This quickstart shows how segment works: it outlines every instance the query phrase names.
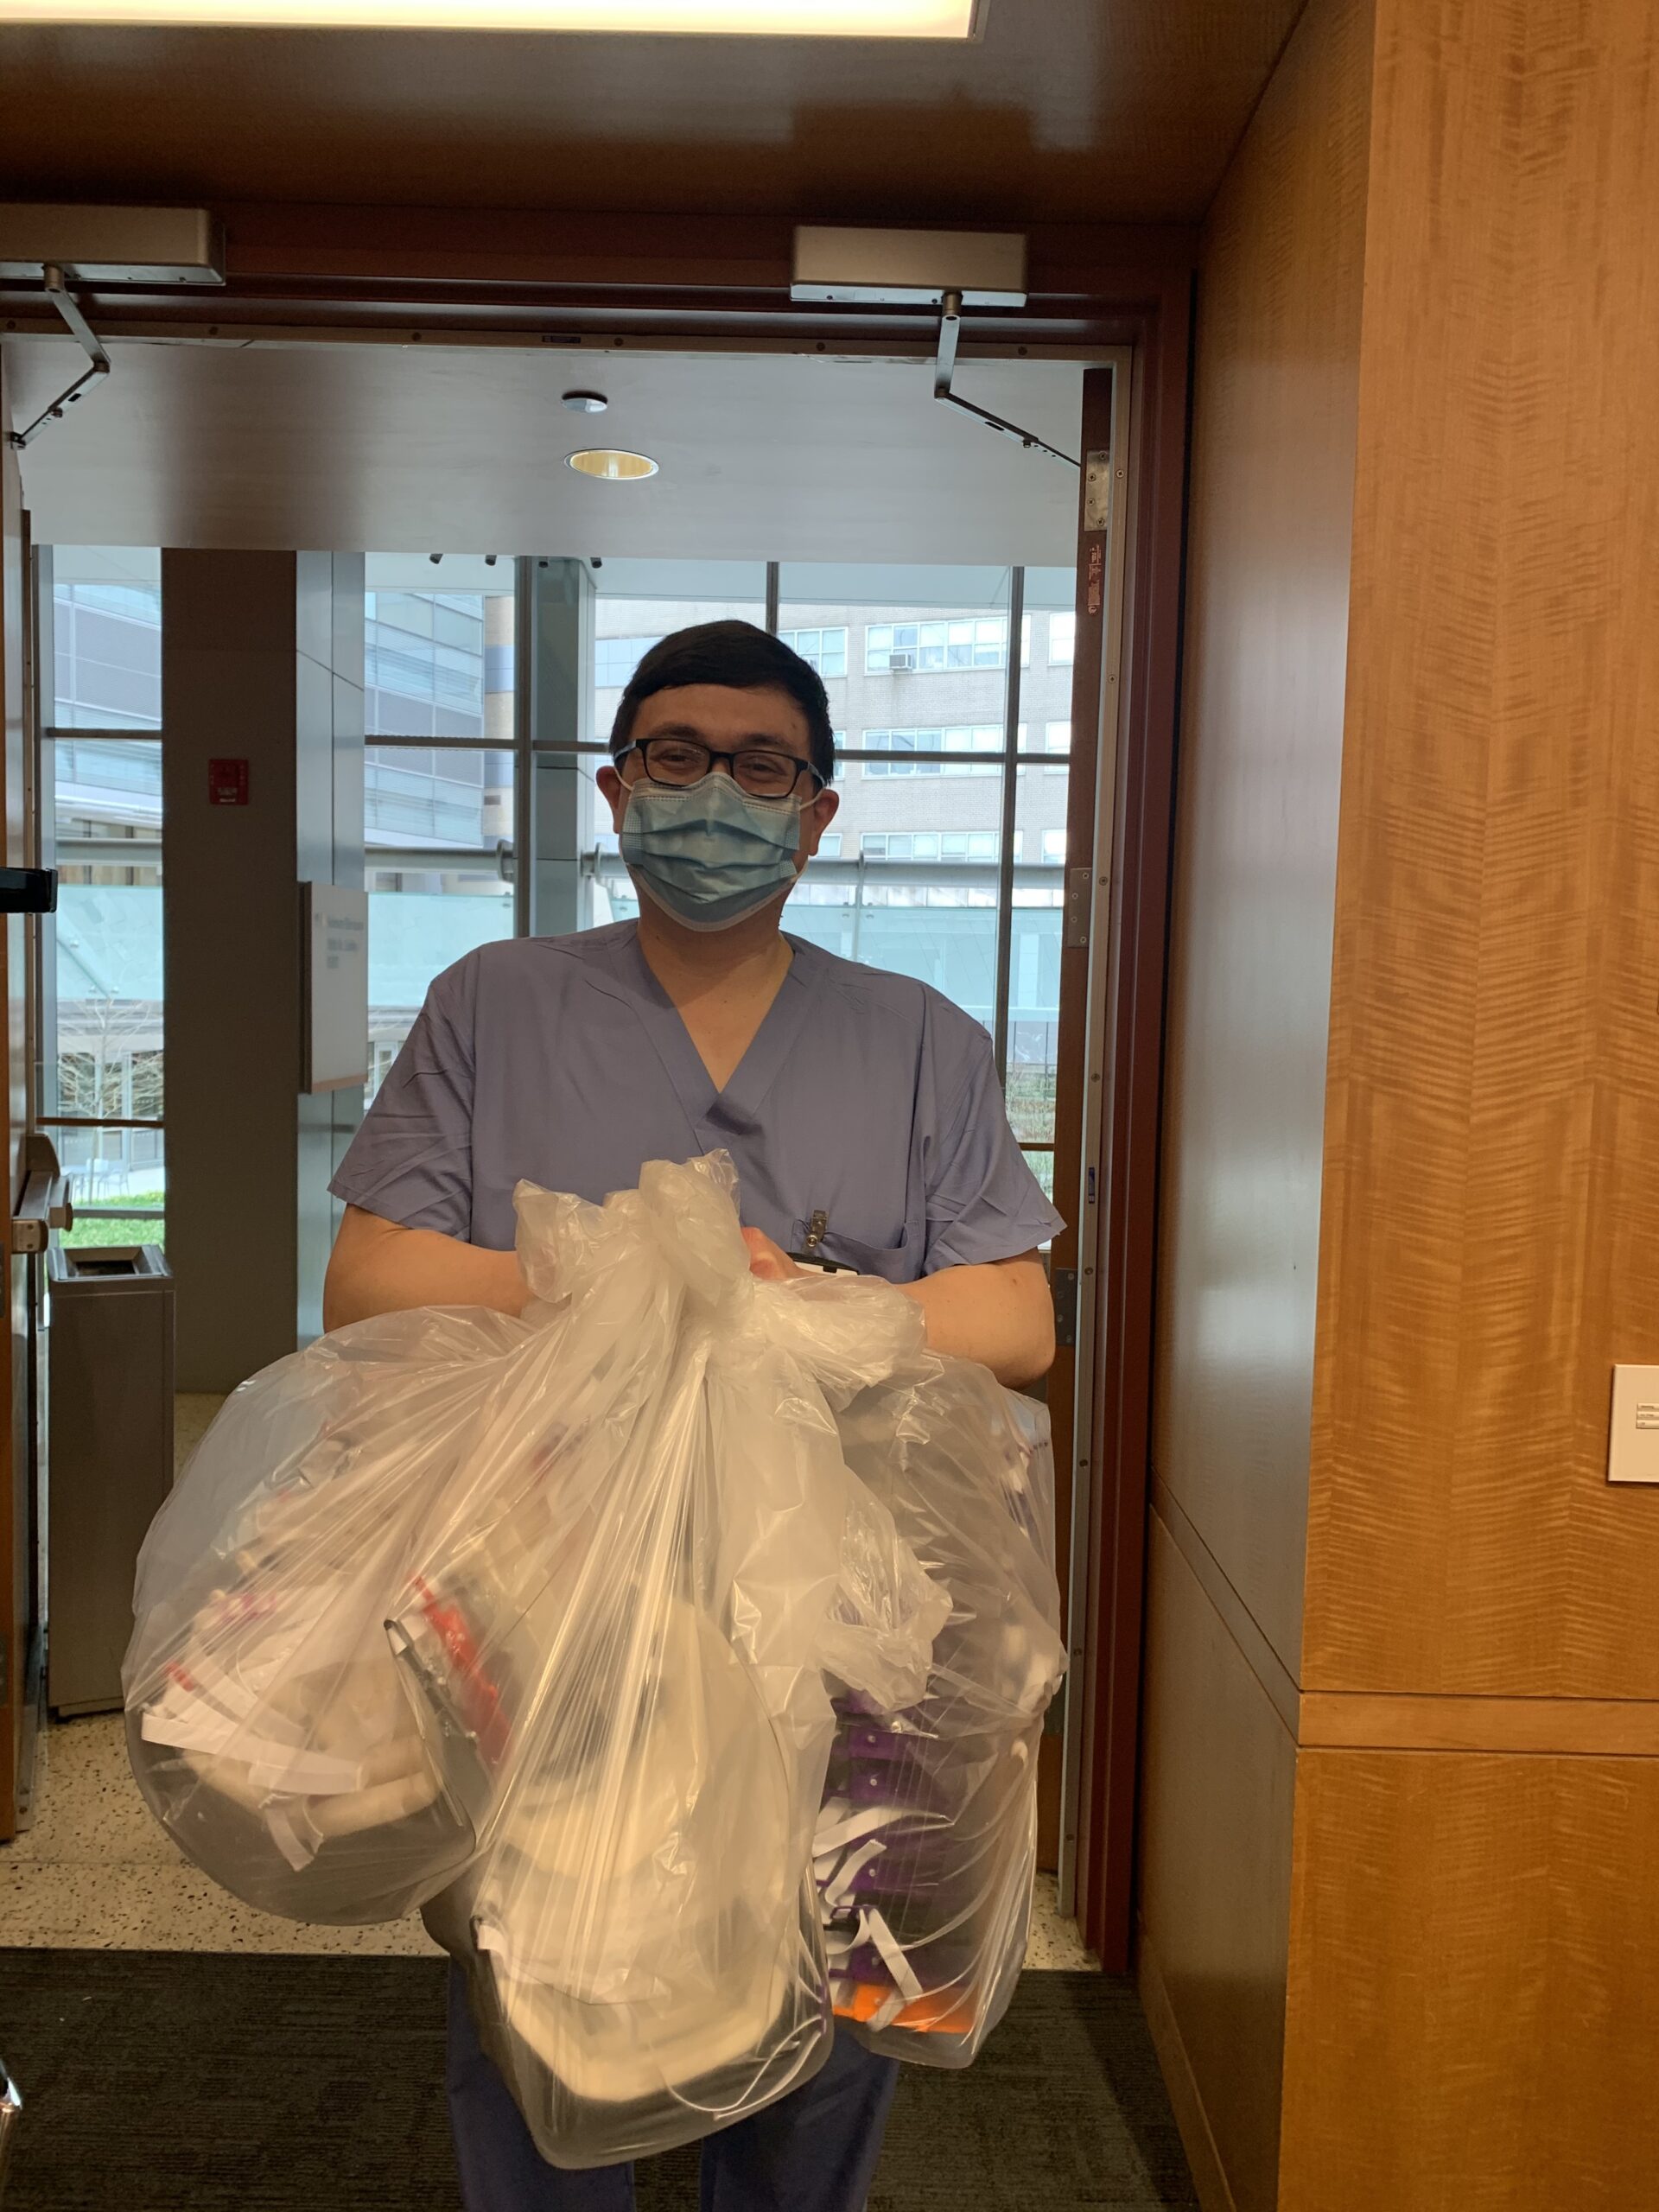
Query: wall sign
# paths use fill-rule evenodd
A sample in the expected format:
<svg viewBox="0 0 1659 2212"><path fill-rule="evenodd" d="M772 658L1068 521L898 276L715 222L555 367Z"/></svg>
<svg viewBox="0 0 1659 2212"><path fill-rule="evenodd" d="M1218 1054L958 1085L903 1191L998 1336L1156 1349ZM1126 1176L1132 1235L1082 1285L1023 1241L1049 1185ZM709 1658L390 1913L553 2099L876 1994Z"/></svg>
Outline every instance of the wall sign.
<svg viewBox="0 0 1659 2212"><path fill-rule="evenodd" d="M245 758L211 759L208 764L208 799L212 805L246 806L249 803L249 760Z"/></svg>
<svg viewBox="0 0 1659 2212"><path fill-rule="evenodd" d="M305 952L304 1065L300 1088L308 1094L359 1085L366 1080L368 1057L367 894L360 889L343 889L326 883L301 886Z"/></svg>

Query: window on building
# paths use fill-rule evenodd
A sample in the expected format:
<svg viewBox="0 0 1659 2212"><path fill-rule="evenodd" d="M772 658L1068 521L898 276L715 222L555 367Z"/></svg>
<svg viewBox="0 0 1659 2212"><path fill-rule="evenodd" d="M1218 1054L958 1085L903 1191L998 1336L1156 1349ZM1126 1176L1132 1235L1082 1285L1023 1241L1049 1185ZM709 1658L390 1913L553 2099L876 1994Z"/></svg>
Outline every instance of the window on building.
<svg viewBox="0 0 1659 2212"><path fill-rule="evenodd" d="M863 858L934 862L996 861L1000 855L1001 834L993 830L957 831L916 831L864 832L861 849Z"/></svg>
<svg viewBox="0 0 1659 2212"><path fill-rule="evenodd" d="M848 632L845 626L779 630L780 640L805 659L826 680L846 677Z"/></svg>
<svg viewBox="0 0 1659 2212"><path fill-rule="evenodd" d="M1071 666L1074 661L1076 619L1074 613L1054 612L1049 615L1048 658L1051 666Z"/></svg>
<svg viewBox="0 0 1659 2212"><path fill-rule="evenodd" d="M597 690L625 689L646 653L661 640L661 633L652 635L601 637L594 641L594 683Z"/></svg>
<svg viewBox="0 0 1659 2212"><path fill-rule="evenodd" d="M370 589L366 594L365 650L365 731L369 736L478 738L486 735L486 694L511 696L513 680L510 639L486 636L486 609L493 594L447 589ZM510 624L511 600L505 602Z"/></svg>
<svg viewBox="0 0 1659 2212"><path fill-rule="evenodd" d="M50 718L53 727L155 730L161 727L161 601L159 551L154 549L64 548L54 550L53 601L54 703Z"/></svg>
<svg viewBox="0 0 1659 2212"><path fill-rule="evenodd" d="M1006 664L1007 638L1007 616L991 616L870 624L866 631L866 674L1002 669Z"/></svg>
<svg viewBox="0 0 1659 2212"><path fill-rule="evenodd" d="M860 746L865 752L893 754L892 760L867 760L862 765L865 776L871 778L926 776L997 776L1003 747L1003 729L1001 725L977 726L865 730ZM973 753L988 756L982 760L944 760L928 757L941 754Z"/></svg>
<svg viewBox="0 0 1659 2212"><path fill-rule="evenodd" d="M998 995L999 880L995 858L1005 804L1002 781L1011 570L956 565L784 563L778 582L782 628L862 632L862 648L850 644L837 711L849 726L848 756L839 778L841 855L808 870L788 909L790 929L842 956L927 981L995 1033Z"/></svg>

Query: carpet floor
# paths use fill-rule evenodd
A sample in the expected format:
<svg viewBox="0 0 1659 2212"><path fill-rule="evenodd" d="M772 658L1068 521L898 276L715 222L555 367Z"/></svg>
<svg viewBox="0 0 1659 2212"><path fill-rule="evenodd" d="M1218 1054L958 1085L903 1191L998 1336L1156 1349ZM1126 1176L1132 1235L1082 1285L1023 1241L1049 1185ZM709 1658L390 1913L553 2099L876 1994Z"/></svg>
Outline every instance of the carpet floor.
<svg viewBox="0 0 1659 2212"><path fill-rule="evenodd" d="M458 2212L459 2196L442 2089L444 1963L415 1959L0 1948L0 2049L26 2100L3 2212ZM961 2074L906 2068L869 2211L1141 2212L1197 2203L1138 2003L1129 1986L1087 1973L1027 1974L1007 2018L974 2068ZM695 2151L642 2164L637 2190L640 2212L690 2212L696 2202Z"/></svg>

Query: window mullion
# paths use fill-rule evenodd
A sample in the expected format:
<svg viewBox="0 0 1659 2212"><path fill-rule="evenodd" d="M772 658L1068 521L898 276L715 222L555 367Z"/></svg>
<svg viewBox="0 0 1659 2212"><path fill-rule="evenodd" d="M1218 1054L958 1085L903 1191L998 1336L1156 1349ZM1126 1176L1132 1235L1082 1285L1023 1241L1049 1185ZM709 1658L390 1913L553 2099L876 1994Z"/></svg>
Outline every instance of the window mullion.
<svg viewBox="0 0 1659 2212"><path fill-rule="evenodd" d="M1018 802L1018 740L1020 704L1020 655L1010 645L1004 654L1007 675L1003 741L1001 823L998 893L994 1042L997 1075L1007 1092L1015 832ZM1018 564L1010 572L1007 636L1010 642L1019 636L1023 620L1025 569Z"/></svg>
<svg viewBox="0 0 1659 2212"><path fill-rule="evenodd" d="M532 861L533 777L532 742L534 736L532 672L537 658L535 566L532 556L520 556L514 563L513 757L513 933L517 938L530 934Z"/></svg>

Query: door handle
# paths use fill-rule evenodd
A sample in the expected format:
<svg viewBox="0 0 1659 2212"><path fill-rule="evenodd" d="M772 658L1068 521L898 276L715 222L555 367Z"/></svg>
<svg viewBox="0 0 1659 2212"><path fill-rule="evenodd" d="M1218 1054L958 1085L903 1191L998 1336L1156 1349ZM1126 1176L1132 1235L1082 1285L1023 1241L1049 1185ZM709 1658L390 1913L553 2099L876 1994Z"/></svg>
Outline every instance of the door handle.
<svg viewBox="0 0 1659 2212"><path fill-rule="evenodd" d="M13 1217L11 1243L12 1253L36 1255L47 1251L52 1233L73 1227L73 1211L70 1181L67 1176L36 1169L27 1176L22 1194Z"/></svg>
<svg viewBox="0 0 1659 2212"><path fill-rule="evenodd" d="M48 1221L49 1229L56 1230L67 1230L73 1228L74 1220L72 1182L67 1175L60 1173L52 1178L48 1198Z"/></svg>

